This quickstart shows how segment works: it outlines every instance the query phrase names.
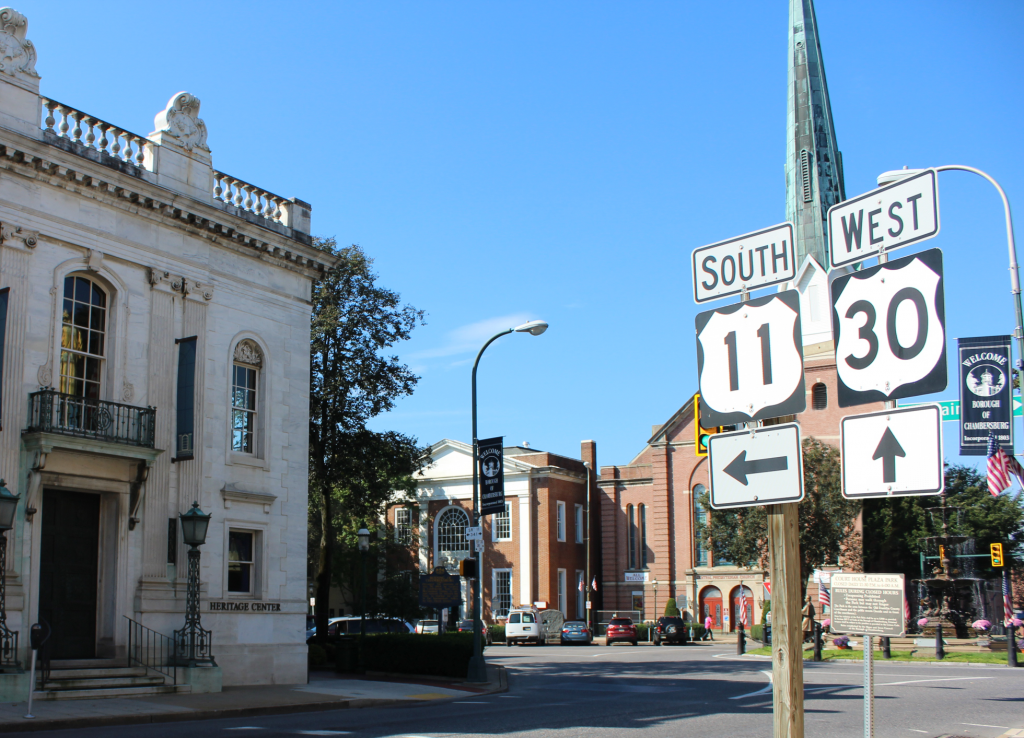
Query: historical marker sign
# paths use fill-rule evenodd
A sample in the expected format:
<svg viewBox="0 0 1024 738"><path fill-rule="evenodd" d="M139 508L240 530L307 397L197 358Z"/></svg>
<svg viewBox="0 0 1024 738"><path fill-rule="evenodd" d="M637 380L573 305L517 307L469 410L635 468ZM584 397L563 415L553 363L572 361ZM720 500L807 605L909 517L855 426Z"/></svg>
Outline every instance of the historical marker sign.
<svg viewBox="0 0 1024 738"><path fill-rule="evenodd" d="M905 633L904 604L904 574L870 574L834 573L831 579L831 629L838 633L893 637L902 637Z"/></svg>
<svg viewBox="0 0 1024 738"><path fill-rule="evenodd" d="M449 574L441 567L437 567L434 573L420 576L419 593L419 603L421 607L434 608L454 607L461 603L461 583L460 578Z"/></svg>
<svg viewBox="0 0 1024 738"><path fill-rule="evenodd" d="M846 407L937 392L945 389L947 382L942 256L940 249L932 249L834 279L831 286L833 332L836 342L839 407Z"/></svg>
<svg viewBox="0 0 1024 738"><path fill-rule="evenodd" d="M799 298L794 289L765 297L698 314L696 321L698 371L701 399L701 422L706 428L801 413L806 408Z"/></svg>
<svg viewBox="0 0 1024 738"><path fill-rule="evenodd" d="M789 281L795 277L796 268L793 233L793 225L788 222L767 229L695 249L692 254L695 302L700 303Z"/></svg>
<svg viewBox="0 0 1024 738"><path fill-rule="evenodd" d="M901 247L936 236L940 229L936 171L930 169L891 185L882 187L833 206L828 212L829 256L832 268L854 264L879 253Z"/></svg>
<svg viewBox="0 0 1024 738"><path fill-rule="evenodd" d="M709 441L709 462L711 482L711 506L716 509L796 502L802 500L804 495L800 429L795 423L711 435Z"/></svg>
<svg viewBox="0 0 1024 738"><path fill-rule="evenodd" d="M1012 393L1011 336L991 336L958 339L958 356L960 385L960 455L986 455L989 433L994 434L999 443L1009 454L1013 455L1013 423L1011 419Z"/></svg>
<svg viewBox="0 0 1024 738"><path fill-rule="evenodd" d="M842 474L842 492L846 498L864 498L939 494L944 486L941 421L943 412L937 403L906 408L896 408L842 418L841 426Z"/></svg>

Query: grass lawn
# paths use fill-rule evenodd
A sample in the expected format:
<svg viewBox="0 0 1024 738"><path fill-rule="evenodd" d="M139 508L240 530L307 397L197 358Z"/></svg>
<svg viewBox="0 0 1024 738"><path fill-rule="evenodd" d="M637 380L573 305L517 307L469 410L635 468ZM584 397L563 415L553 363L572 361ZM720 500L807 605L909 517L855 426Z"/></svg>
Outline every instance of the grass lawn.
<svg viewBox="0 0 1024 738"><path fill-rule="evenodd" d="M1006 664L1007 658L1005 653L996 652L990 653L947 652L944 661L966 663ZM863 652L859 650L826 649L822 651L822 660L862 660ZM911 651L901 651L893 650L891 653L893 661L933 662L937 661L932 651L929 656L913 655ZM771 655L771 649L767 647L747 650L747 653L753 655ZM810 661L813 657L813 651L807 649L804 653L804 659ZM880 651L875 651L875 661L884 661ZM1019 659L1024 660L1020 655Z"/></svg>

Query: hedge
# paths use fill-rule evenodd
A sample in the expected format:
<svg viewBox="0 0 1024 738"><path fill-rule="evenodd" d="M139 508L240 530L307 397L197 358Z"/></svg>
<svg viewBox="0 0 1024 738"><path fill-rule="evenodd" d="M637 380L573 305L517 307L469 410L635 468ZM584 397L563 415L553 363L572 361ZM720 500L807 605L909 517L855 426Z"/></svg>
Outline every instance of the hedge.
<svg viewBox="0 0 1024 738"><path fill-rule="evenodd" d="M490 625L488 628L493 643L501 643L505 642L505 625Z"/></svg>
<svg viewBox="0 0 1024 738"><path fill-rule="evenodd" d="M376 634L365 639L364 650L364 665L366 670L373 671L466 678L468 670L468 664L473 652L472 633L447 633L442 635L432 634Z"/></svg>
<svg viewBox="0 0 1024 738"><path fill-rule="evenodd" d="M755 624L751 626L750 633L750 637L755 640L763 642L763 626L760 624Z"/></svg>
<svg viewBox="0 0 1024 738"><path fill-rule="evenodd" d="M321 666L327 663L327 656L324 648L315 644L311 643L308 646L308 655L310 666Z"/></svg>

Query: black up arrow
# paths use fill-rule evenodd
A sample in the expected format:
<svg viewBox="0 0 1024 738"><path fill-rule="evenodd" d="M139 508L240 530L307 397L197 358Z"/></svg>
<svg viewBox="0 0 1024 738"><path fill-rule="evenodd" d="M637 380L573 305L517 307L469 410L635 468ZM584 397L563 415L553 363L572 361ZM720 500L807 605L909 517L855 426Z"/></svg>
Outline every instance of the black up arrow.
<svg viewBox="0 0 1024 738"><path fill-rule="evenodd" d="M871 459L877 461L880 457L883 461L883 483L895 483L896 479L896 467L895 460L897 456L902 457L907 455L892 432L890 428L887 427Z"/></svg>
<svg viewBox="0 0 1024 738"><path fill-rule="evenodd" d="M744 486L748 485L747 475L754 474L788 470L788 458L784 456L748 461L746 459L746 450L743 450L724 470L726 474L730 475Z"/></svg>

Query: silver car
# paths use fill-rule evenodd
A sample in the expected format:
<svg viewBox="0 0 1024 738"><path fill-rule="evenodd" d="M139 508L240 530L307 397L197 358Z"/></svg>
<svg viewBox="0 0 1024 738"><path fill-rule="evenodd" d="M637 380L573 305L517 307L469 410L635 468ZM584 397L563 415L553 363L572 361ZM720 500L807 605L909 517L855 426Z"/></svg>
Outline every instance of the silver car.
<svg viewBox="0 0 1024 738"><path fill-rule="evenodd" d="M561 636L561 644L564 645L572 643L581 643L585 645L590 645L593 641L593 632L584 621L566 621L563 625Z"/></svg>

